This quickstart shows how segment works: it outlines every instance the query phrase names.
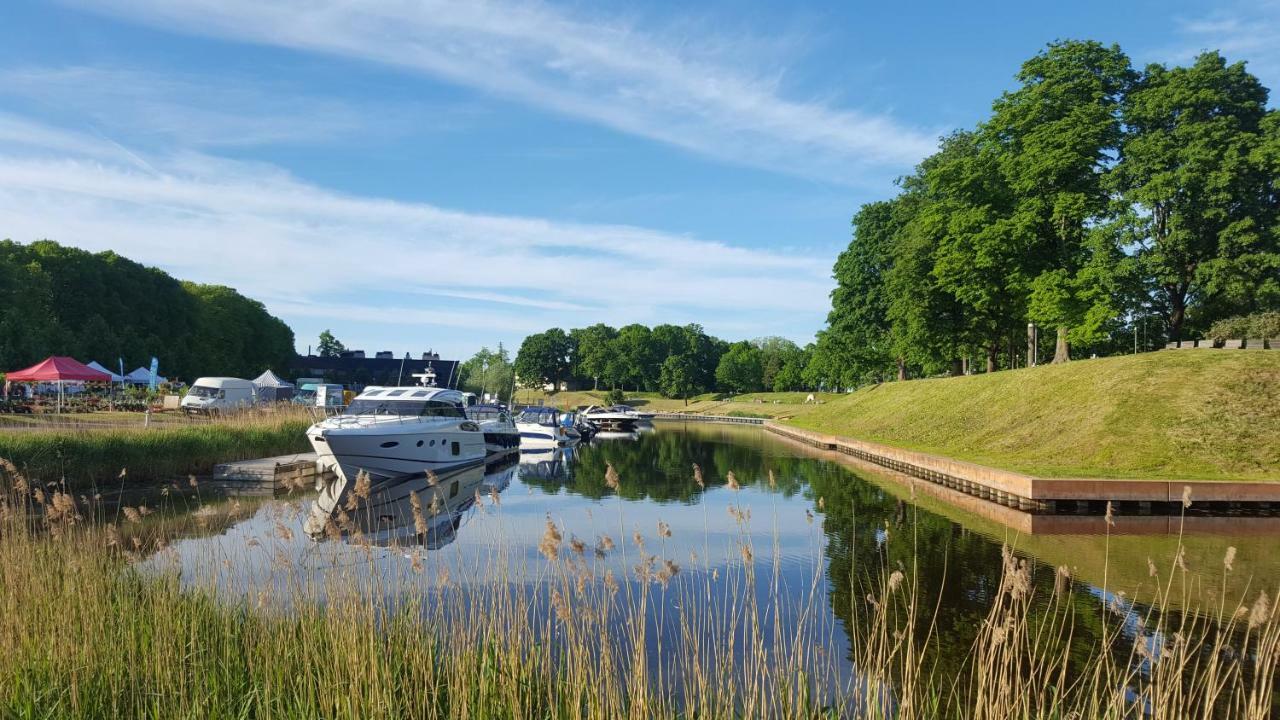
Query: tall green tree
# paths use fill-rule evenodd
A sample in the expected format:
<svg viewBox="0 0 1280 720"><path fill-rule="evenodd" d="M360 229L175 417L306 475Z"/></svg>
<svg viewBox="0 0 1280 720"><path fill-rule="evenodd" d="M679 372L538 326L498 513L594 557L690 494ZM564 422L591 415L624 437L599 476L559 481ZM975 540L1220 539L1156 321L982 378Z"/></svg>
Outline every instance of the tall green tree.
<svg viewBox="0 0 1280 720"><path fill-rule="evenodd" d="M569 333L575 344L576 350L574 358L574 374L585 382L590 381L593 389L598 389L600 380L608 381L609 360L613 349L612 344L618 334L617 330L603 323L598 323L587 328L573 329Z"/></svg>
<svg viewBox="0 0 1280 720"><path fill-rule="evenodd" d="M1149 65L1123 103L1126 130L1120 162L1113 171L1114 184L1128 210L1121 220L1134 244L1133 251L1152 290L1154 308L1167 322L1171 339L1180 340L1190 317L1201 308L1250 304L1251 289L1258 284L1273 288L1278 249L1274 229L1267 227L1276 200L1274 169L1266 166L1267 132L1274 120L1268 120L1266 88L1239 62L1230 65L1218 52L1202 53L1189 68ZM1215 318L1207 314L1198 320L1203 325Z"/></svg>
<svg viewBox="0 0 1280 720"><path fill-rule="evenodd" d="M346 350L345 345L338 340L330 330L326 328L319 335L316 351L319 357L337 357Z"/></svg>
<svg viewBox="0 0 1280 720"><path fill-rule="evenodd" d="M509 397L513 384L515 371L508 352L501 342L494 351L483 347L469 359L461 364L459 371L459 386L468 391L481 396L488 394L494 395L501 399Z"/></svg>
<svg viewBox="0 0 1280 720"><path fill-rule="evenodd" d="M717 384L725 391L735 393L755 392L762 389L762 367L760 350L751 343L744 341L732 344L720 359L716 372Z"/></svg>
<svg viewBox="0 0 1280 720"><path fill-rule="evenodd" d="M1031 320L1058 329L1054 363L1069 360L1069 332L1084 327L1092 300L1104 299L1090 283L1097 273L1080 273L1085 266L1111 256L1108 252L1090 253L1085 241L1088 222L1106 212L1109 199L1102 180L1117 158L1122 137L1121 112L1124 95L1136 79L1128 58L1117 45L1105 46L1092 40L1055 42L1023 64L1017 78L1021 86L994 102L992 117L983 125L983 133L992 143L1013 199L1013 226L1031 233L1035 243L1026 249L1019 270L1031 278Z"/></svg>
<svg viewBox="0 0 1280 720"><path fill-rule="evenodd" d="M526 337L520 347L514 365L514 372L520 385L527 388L540 388L546 386L559 390L564 382L571 376L573 365L573 341L566 332L559 328L552 328L546 331Z"/></svg>
<svg viewBox="0 0 1280 720"><path fill-rule="evenodd" d="M672 398L682 398L688 405L688 399L697 389L695 379L696 370L692 356L688 354L669 355L662 364L659 377L659 389L664 396Z"/></svg>

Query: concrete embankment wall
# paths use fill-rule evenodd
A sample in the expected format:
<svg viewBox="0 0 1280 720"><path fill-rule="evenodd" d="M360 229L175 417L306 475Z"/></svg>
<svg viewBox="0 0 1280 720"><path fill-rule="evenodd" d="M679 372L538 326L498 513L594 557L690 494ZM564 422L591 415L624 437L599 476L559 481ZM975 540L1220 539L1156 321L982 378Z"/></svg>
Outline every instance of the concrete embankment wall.
<svg viewBox="0 0 1280 720"><path fill-rule="evenodd" d="M1280 482L1257 482L1059 478L1044 478L886 445L805 430L773 422L764 422L764 430L819 449L838 452L902 474L1025 511L1051 511L1066 506L1084 507L1091 503L1120 502L1146 504L1178 504L1188 490L1193 503L1218 503L1263 508L1280 508Z"/></svg>

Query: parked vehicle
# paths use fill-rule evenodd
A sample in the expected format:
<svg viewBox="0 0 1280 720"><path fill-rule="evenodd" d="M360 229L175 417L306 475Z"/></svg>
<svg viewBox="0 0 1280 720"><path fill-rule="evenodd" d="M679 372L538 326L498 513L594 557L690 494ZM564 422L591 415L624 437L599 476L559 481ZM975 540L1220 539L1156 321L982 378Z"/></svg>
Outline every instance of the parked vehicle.
<svg viewBox="0 0 1280 720"><path fill-rule="evenodd" d="M181 402L181 408L189 414L207 414L234 410L252 406L256 403L256 389L252 382L240 378L220 377L201 377L193 384Z"/></svg>

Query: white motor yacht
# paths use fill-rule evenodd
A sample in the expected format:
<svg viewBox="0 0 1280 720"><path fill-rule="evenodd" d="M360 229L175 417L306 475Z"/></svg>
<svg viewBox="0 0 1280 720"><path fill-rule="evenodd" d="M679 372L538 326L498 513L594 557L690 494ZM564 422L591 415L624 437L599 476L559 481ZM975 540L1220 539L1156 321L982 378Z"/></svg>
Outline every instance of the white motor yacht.
<svg viewBox="0 0 1280 720"><path fill-rule="evenodd" d="M507 409L499 405L474 405L466 408L465 412L467 417L478 424L484 435L487 454L491 456L516 450L520 447L520 432Z"/></svg>
<svg viewBox="0 0 1280 720"><path fill-rule="evenodd" d="M369 387L353 400L343 413L318 422L307 431L307 436L316 452L321 465L332 469L343 487L353 482L360 471L364 471L374 480L435 473L481 462L486 458L485 435L479 424L464 415L462 394L455 390L419 386L415 387Z"/></svg>
<svg viewBox="0 0 1280 720"><path fill-rule="evenodd" d="M523 410L514 420L519 431L522 447L530 446L539 447L561 447L577 443L582 438L576 428L562 422L560 411L550 407L530 407Z"/></svg>
<svg viewBox="0 0 1280 720"><path fill-rule="evenodd" d="M597 426L603 431L622 432L631 432L644 417L630 406L620 405L608 407L590 406L581 412L582 417Z"/></svg>

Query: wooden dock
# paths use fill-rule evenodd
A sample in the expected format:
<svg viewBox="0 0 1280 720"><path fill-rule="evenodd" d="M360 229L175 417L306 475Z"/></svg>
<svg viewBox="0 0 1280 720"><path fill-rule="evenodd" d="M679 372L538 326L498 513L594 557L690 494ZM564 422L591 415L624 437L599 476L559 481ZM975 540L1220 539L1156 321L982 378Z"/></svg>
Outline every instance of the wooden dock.
<svg viewBox="0 0 1280 720"><path fill-rule="evenodd" d="M321 472L317 465L317 457L315 453L296 454L218 464L213 471L211 481L229 494L269 495L276 496L292 493L303 493L312 491L318 478L333 480L333 473L329 471Z"/></svg>

